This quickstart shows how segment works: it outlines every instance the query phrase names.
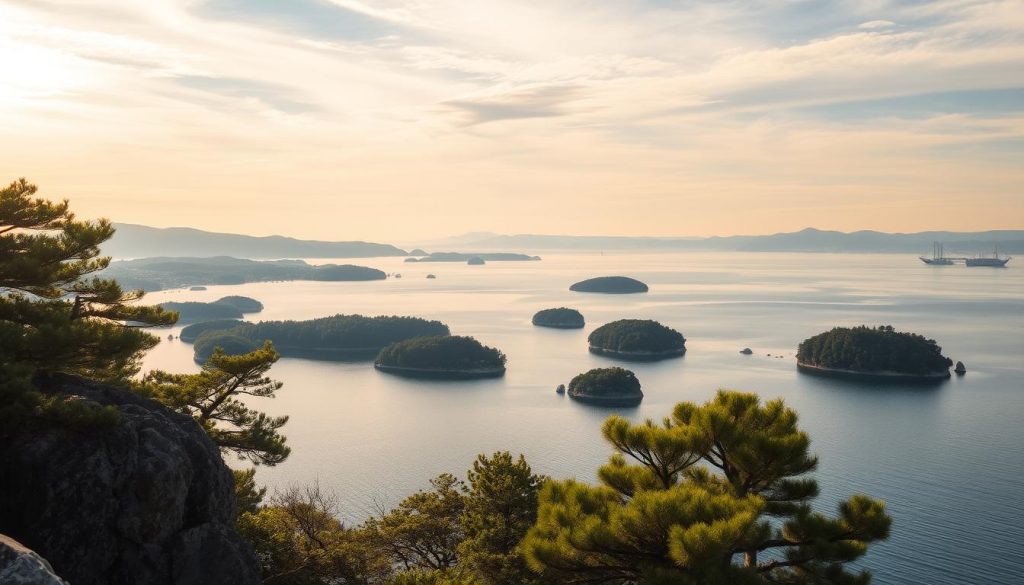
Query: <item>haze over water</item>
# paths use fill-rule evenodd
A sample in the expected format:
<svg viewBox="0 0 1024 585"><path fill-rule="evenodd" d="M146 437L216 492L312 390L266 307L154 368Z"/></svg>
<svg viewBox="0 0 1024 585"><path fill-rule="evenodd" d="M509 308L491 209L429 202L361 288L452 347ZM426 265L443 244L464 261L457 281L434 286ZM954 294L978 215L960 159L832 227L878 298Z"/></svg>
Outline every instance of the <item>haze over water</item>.
<svg viewBox="0 0 1024 585"><path fill-rule="evenodd" d="M270 374L286 384L275 399L255 402L261 410L292 417L283 430L294 452L283 465L258 470L257 480L273 488L317 479L338 494L346 522L359 523L381 504L390 507L443 471L463 476L477 453L504 450L524 453L536 472L590 481L611 452L600 436L601 421L614 411L636 420L666 417L677 401L706 401L719 387L758 392L764 400L781 397L799 413L821 463L815 475L823 488L816 507L832 513L837 502L859 491L885 500L894 521L891 540L872 546L864 562L879 584L1018 584L1024 562L1024 473L1024 273L1015 259L1007 269L924 266L912 256L886 255L692 253L587 255L548 253L541 262L493 262L483 266L441 263L405 264L400 257L353 261L403 276L376 282L288 282L209 287L207 291L167 291L148 295L146 301L211 300L230 294L252 296L266 306L249 320L306 319L342 313L414 315L446 322L455 334L471 335L508 354L508 373L503 379L453 382L416 381L377 373L369 362L341 363L282 357ZM794 356L799 341L836 325L887 324L936 339L950 358L966 362L968 375L934 386L877 385L797 374ZM628 364L588 354L586 336L598 325L621 318L650 318L679 330L688 338L685 358L653 363ZM638 408L608 409L578 404L554 392L555 386L590 368L616 365L634 370L646 396ZM568 292L569 285L585 277L624 274L648 282L652 292L640 295L589 295ZM145 368L193 372L192 345L166 339L146 357ZM584 331L535 328L529 322L535 310L559 306L577 307L588 320ZM746 346L755 350L751 357L737 353Z"/></svg>

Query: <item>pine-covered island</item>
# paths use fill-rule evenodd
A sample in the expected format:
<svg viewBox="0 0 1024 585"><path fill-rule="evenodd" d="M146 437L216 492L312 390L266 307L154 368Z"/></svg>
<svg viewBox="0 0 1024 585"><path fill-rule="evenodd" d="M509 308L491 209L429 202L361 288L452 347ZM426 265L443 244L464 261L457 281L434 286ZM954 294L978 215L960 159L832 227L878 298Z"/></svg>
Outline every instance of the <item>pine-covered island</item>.
<svg viewBox="0 0 1024 585"><path fill-rule="evenodd" d="M952 360L942 354L942 348L933 340L915 333L897 331L890 325L875 327L863 326L851 327L837 327L804 340L798 347L797 360L799 371L837 376L883 378L926 381L949 378Z"/></svg>
<svg viewBox="0 0 1024 585"><path fill-rule="evenodd" d="M570 291L581 292L611 294L624 294L645 293L649 290L648 285L638 280L629 277L621 276L603 276L589 279L578 282L570 286Z"/></svg>
<svg viewBox="0 0 1024 585"><path fill-rule="evenodd" d="M194 352L196 361L204 362L212 353L215 347L222 346L229 354L233 353L225 344L241 349L247 346L238 339L247 340L252 348L261 346L266 339L272 341L277 351L283 356L331 360L371 359L383 348L395 342L416 337L450 335L448 326L438 321L406 316L383 316L339 315L303 321L266 321L252 323L224 320L190 325L181 331L182 341L195 340Z"/></svg>
<svg viewBox="0 0 1024 585"><path fill-rule="evenodd" d="M567 389L570 397L584 403L606 406L634 406L640 403L643 398L640 382L632 371L618 367L592 369L574 377L570 382Z"/></svg>
<svg viewBox="0 0 1024 585"><path fill-rule="evenodd" d="M159 306L168 311L178 312L179 316L178 323L226 319L241 319L244 314L257 313L263 310L263 304L254 298L234 295L224 297L212 302L197 302L193 301L179 302L162 302Z"/></svg>
<svg viewBox="0 0 1024 585"><path fill-rule="evenodd" d="M532 324L536 326L563 329L578 329L585 327L585 320L582 314L578 310L564 307L540 310L532 317Z"/></svg>
<svg viewBox="0 0 1024 585"><path fill-rule="evenodd" d="M486 346L472 337L460 336L435 336L414 338L392 344L381 350L375 361L375 368L381 371L408 377L439 379L469 379L501 377L505 372L506 356L498 349Z"/></svg>
<svg viewBox="0 0 1024 585"><path fill-rule="evenodd" d="M605 324L592 332L588 338L590 352L609 357L635 361L651 361L682 356L686 351L684 335L675 330L652 320L624 319Z"/></svg>

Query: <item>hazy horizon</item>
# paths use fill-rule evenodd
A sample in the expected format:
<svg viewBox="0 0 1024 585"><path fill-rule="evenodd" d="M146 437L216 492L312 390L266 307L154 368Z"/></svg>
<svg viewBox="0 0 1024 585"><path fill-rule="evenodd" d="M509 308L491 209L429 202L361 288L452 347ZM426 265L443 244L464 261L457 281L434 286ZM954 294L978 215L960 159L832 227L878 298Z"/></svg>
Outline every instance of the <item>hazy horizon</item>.
<svg viewBox="0 0 1024 585"><path fill-rule="evenodd" d="M78 216L157 226L187 226L212 231L320 239L410 242L472 232L678 237L791 232L810 226L825 230L902 232L1016 229L1024 220L1024 1L995 1L668 3L651 0L594 3L564 0L543 3L376 0L155 0L151 2L0 2L0 181L25 177L41 186L40 196L70 199Z"/></svg>
<svg viewBox="0 0 1024 585"><path fill-rule="evenodd" d="M827 230L813 226L805 226L794 230L782 232L777 231L758 233L714 234L703 236L683 234L613 234L591 233L530 233L498 232L483 230L430 236L418 239L405 237L401 237L394 240L370 239L362 239L358 241L405 246L423 244L444 244L463 239L473 241L477 238L499 237L588 238L602 239L607 238L637 239L644 238L660 240L699 240L711 238L756 237L783 235L811 231L827 232L835 231L846 235L863 232L873 232L885 235L913 235L921 233L942 232L968 234L995 231L1024 232L1024 226L986 230L969 231L965 230L923 230L911 232L890 232L866 229L844 230ZM206 229L188 225L173 225L161 226L114 221L115 227L119 224L160 229L194 229L214 234L256 237L281 237L299 240L342 241L353 241L340 236L336 238L313 238L302 235L279 232L231 232L214 229Z"/></svg>

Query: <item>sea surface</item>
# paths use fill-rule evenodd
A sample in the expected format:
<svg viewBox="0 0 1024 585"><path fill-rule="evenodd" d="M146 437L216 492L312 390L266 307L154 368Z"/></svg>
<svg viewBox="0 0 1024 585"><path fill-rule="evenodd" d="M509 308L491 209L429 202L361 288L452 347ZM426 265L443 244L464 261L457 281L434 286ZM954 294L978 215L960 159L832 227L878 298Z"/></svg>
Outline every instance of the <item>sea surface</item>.
<svg viewBox="0 0 1024 585"><path fill-rule="evenodd" d="M446 471L463 476L477 454L503 450L524 454L537 473L595 482L595 471L611 453L598 432L603 419L614 411L635 420L666 417L678 401L708 401L720 387L752 391L767 399L781 397L799 413L821 463L815 475L823 490L816 506L828 512L854 492L884 499L894 520L891 539L873 546L863 562L880 584L1021 584L1024 574L1024 260L1013 260L1007 269L926 266L912 256L748 253L572 254L549 253L539 262L491 262L484 266L447 263L403 263L401 257L335 261L373 266L402 277L373 282L276 282L152 293L146 301L211 300L233 293L262 300L266 309L249 320L305 319L336 314L411 315L444 321L455 334L471 335L508 354L508 373L503 379L450 382L408 380L380 373L368 362L342 363L282 357L270 374L285 384L276 398L251 401L266 412L291 416L284 431L294 452L283 465L259 468L256 479L272 488L314 481L336 493L345 522L352 524L428 485L429 478ZM947 356L965 362L969 373L934 386L896 385L831 379L797 373L794 355L799 341L837 325L888 324L938 340ZM685 334L688 351L684 358L629 365L589 354L585 337L598 325L621 318L653 318ZM646 395L640 407L612 409L583 405L555 393L555 386L590 368L622 364L636 372ZM601 295L568 292L572 282L597 275L628 275L649 283L649 294ZM165 340L147 356L144 367L184 372L197 370L189 344L165 339L179 328L158 331ZM536 328L529 321L536 310L560 306L579 308L588 323L583 331ZM738 353L746 346L755 350L750 357Z"/></svg>

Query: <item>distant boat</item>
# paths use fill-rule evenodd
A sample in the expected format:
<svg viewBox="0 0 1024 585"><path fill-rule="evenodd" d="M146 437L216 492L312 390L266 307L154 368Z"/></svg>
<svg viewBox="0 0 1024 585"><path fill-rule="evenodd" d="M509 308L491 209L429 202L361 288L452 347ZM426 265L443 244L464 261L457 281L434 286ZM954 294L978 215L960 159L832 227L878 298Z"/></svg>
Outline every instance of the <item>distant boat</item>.
<svg viewBox="0 0 1024 585"><path fill-rule="evenodd" d="M953 260L944 256L944 245L939 242L933 242L933 254L931 258L923 257L919 257L925 264L932 265L950 265L954 264Z"/></svg>
<svg viewBox="0 0 1024 585"><path fill-rule="evenodd" d="M1011 258L1008 256L1004 258L999 257L998 248L996 248L991 257L985 256L981 256L973 258L966 258L965 261L966 266L971 267L1005 267Z"/></svg>
<svg viewBox="0 0 1024 585"><path fill-rule="evenodd" d="M977 258L968 258L965 262L966 266L971 267L1005 267L1008 262L1011 258L1009 257L1004 258L992 257L979 257Z"/></svg>

